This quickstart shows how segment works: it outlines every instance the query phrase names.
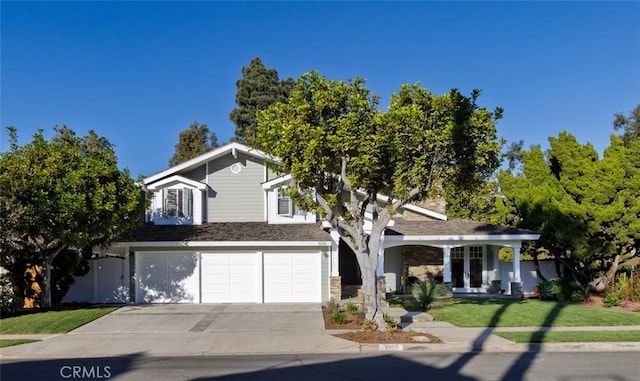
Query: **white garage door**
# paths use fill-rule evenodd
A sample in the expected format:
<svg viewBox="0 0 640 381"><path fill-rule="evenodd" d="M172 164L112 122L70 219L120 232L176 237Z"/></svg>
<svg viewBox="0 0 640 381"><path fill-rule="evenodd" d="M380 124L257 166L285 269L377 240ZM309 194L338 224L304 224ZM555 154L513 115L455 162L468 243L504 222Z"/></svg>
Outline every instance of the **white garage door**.
<svg viewBox="0 0 640 381"><path fill-rule="evenodd" d="M191 253L142 252L144 253L136 253L137 259L137 302L148 303L191 303L198 302L198 254Z"/></svg>
<svg viewBox="0 0 640 381"><path fill-rule="evenodd" d="M319 253L264 253L264 302L321 302L321 278L320 274L321 262L321 258Z"/></svg>
<svg viewBox="0 0 640 381"><path fill-rule="evenodd" d="M202 303L254 302L261 302L261 274L260 267L261 261L258 253L236 253L232 254L214 253L203 253L201 265L202 269L201 274L201 283Z"/></svg>

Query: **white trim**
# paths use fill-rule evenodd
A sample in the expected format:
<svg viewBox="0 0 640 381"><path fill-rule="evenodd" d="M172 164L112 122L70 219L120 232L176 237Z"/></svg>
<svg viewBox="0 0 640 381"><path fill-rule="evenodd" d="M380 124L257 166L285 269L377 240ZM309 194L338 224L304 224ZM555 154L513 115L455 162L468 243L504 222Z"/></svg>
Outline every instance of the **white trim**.
<svg viewBox="0 0 640 381"><path fill-rule="evenodd" d="M277 159L272 157L265 153L259 150L251 148L236 142L232 142L232 143L225 145L177 165L150 176L143 180L143 184L149 184L163 178L179 172L191 169L203 164L208 161L222 156L230 152L237 154L239 152L258 158L271 161L277 161Z"/></svg>
<svg viewBox="0 0 640 381"><path fill-rule="evenodd" d="M517 235L499 234L495 235L421 235L417 236L401 235L390 235L386 237L386 241L426 241L430 242L447 241L459 241L482 242L489 244L493 243L498 244L498 242L504 243L505 242L517 243L513 241L521 241L538 240L541 234L521 234Z"/></svg>
<svg viewBox="0 0 640 381"><path fill-rule="evenodd" d="M262 183L262 188L266 190L271 189L276 185L277 185L281 183L289 181L293 178L291 174L287 174L287 175L277 177L269 181L264 181L266 182Z"/></svg>
<svg viewBox="0 0 640 381"><path fill-rule="evenodd" d="M331 246L331 241L142 241L138 242L119 242L113 243L112 247L123 247L127 246L132 247L150 247L154 248L161 247L173 248L178 247L279 247L306 247Z"/></svg>
<svg viewBox="0 0 640 381"><path fill-rule="evenodd" d="M441 220L445 221L449 218L445 214L439 213L426 208L415 205L411 203L407 203L403 205L402 204L401 208L407 209L417 213L421 214ZM389 197L381 194L377 194L376 199L385 202L389 202ZM360 193L365 194L363 191L357 191ZM396 200L391 200L392 203Z"/></svg>
<svg viewBox="0 0 640 381"><path fill-rule="evenodd" d="M200 190L205 190L207 187L207 185L197 181L189 179L185 177L176 175L166 178L147 186L147 190L154 191L163 186L171 183L176 182L184 184Z"/></svg>

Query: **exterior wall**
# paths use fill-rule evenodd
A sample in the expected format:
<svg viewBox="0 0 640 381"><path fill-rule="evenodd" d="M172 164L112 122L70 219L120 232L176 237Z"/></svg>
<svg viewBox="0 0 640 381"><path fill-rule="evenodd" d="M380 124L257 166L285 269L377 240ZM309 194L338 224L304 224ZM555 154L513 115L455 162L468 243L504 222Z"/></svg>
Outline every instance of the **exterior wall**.
<svg viewBox="0 0 640 381"><path fill-rule="evenodd" d="M384 272L386 284L386 292L391 293L402 292L403 265L402 264L402 247L386 248L385 250L384 259Z"/></svg>
<svg viewBox="0 0 640 381"><path fill-rule="evenodd" d="M264 191L261 186L265 176L264 164L245 154L239 153L237 159L230 154L210 162L208 166L208 183L209 187L207 201L207 221L212 222L260 222L265 220L265 202ZM232 173L232 166L237 163L240 167L240 173Z"/></svg>
<svg viewBox="0 0 640 381"><path fill-rule="evenodd" d="M329 277L330 273L330 258L329 251L325 250L321 252L321 298L322 302L324 302L331 300L330 283Z"/></svg>
<svg viewBox="0 0 640 381"><path fill-rule="evenodd" d="M525 294L533 294L535 288L540 281L537 277L535 266L533 261L521 261L520 264L522 280ZM506 294L511 294L510 284L513 280L513 262L506 262L500 261L499 263L501 282L502 280L502 289L504 289ZM548 279L553 279L557 278L554 261L551 260L547 261L540 261L540 269L543 275Z"/></svg>
<svg viewBox="0 0 640 381"><path fill-rule="evenodd" d="M278 214L278 189L274 187L274 189L267 191L268 217L268 221L270 224L291 223L314 223L318 220L315 213L306 213L302 211L298 211L294 208L295 213L291 216L283 216Z"/></svg>
<svg viewBox="0 0 640 381"><path fill-rule="evenodd" d="M190 171L179 174L184 177L195 181L202 182L204 183L206 179L206 165L202 165L202 166Z"/></svg>

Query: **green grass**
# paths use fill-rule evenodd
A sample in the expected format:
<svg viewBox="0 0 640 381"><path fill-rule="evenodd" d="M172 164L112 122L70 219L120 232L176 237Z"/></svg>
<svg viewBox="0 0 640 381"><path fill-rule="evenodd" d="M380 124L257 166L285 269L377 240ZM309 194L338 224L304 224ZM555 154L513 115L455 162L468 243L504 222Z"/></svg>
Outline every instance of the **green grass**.
<svg viewBox="0 0 640 381"><path fill-rule="evenodd" d="M553 343L576 342L640 342L640 331L557 331L555 332L494 332L494 334L517 343Z"/></svg>
<svg viewBox="0 0 640 381"><path fill-rule="evenodd" d="M0 339L0 348L6 347L23 344L35 342L39 341L41 340L25 339Z"/></svg>
<svg viewBox="0 0 640 381"><path fill-rule="evenodd" d="M531 299L520 300L500 299L458 299L451 305L432 309L429 313L438 321L445 321L460 327L521 327L564 326L568 327L583 326L611 326L640 325L640 316L633 313L607 310L567 303L559 303L551 301L543 301Z"/></svg>
<svg viewBox="0 0 640 381"><path fill-rule="evenodd" d="M115 310L118 307L91 307L87 308L78 308L55 311L37 312L30 313L19 316L9 317L0 319L0 334L33 334L56 333L66 333Z"/></svg>

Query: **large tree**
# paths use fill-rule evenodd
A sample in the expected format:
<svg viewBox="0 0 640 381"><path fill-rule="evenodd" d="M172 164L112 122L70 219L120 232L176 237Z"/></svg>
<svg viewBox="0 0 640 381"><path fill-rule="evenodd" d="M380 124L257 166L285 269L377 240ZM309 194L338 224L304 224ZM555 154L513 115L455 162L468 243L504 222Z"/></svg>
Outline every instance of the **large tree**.
<svg viewBox="0 0 640 381"><path fill-rule="evenodd" d="M549 138L550 149L544 153L539 146L521 152L522 171L517 173L504 170L499 175L501 188L508 202L512 207L521 227L541 231L541 238L537 243L538 247L547 251L559 262L563 264L568 276L579 284L585 293L595 290L601 290L610 284L619 264L638 254L640 239L640 138L631 130L626 128L622 136L612 135L610 143L601 159L592 144L580 144L573 135L563 131L556 137Z"/></svg>
<svg viewBox="0 0 640 381"><path fill-rule="evenodd" d="M385 329L376 274L381 237L392 216L404 205L438 193L443 183L452 182L464 189L474 186L497 168L501 143L496 137L495 122L502 112L493 113L475 104L480 91L475 91L467 98L454 89L440 97L417 85L403 85L398 93L392 96L387 112L378 111L378 98L367 89L363 80L358 78L348 82L327 80L316 72L309 72L299 78L288 103L279 103L258 114L258 140L260 148L280 159L280 171L293 175L289 193L299 204L308 209L315 208L336 229L355 254L362 274L366 318L376 323L379 329ZM379 200L379 193L390 197Z"/></svg>
<svg viewBox="0 0 640 381"><path fill-rule="evenodd" d="M41 307L51 307L51 281L54 261L61 255L78 256L83 248L91 246L106 246L120 234L140 223L145 204L140 189L130 177L128 171L119 169L113 147L108 141L91 131L88 136L81 138L68 128L55 128L56 134L49 142L43 136L42 131L34 134L32 142L19 147L15 128L10 128L11 143L9 151L0 153L0 232L0 251L3 262L14 271L14 276L19 278L25 273L19 264L29 263L43 268L41 282L42 296Z"/></svg>
<svg viewBox="0 0 640 381"><path fill-rule="evenodd" d="M206 124L201 124L197 122L193 122L188 128L179 133L179 140L175 147L175 152L169 161L169 165L172 166L179 164L218 147L217 134L210 131Z"/></svg>
<svg viewBox="0 0 640 381"><path fill-rule="evenodd" d="M242 78L236 82L237 91L235 100L237 107L230 112L230 119L236 126L234 139L239 142L251 146L255 146L256 136L256 112L267 108L273 104L286 101L294 85L293 79L289 78L280 81L276 70L266 68L259 57L252 59L248 67L242 67Z"/></svg>

